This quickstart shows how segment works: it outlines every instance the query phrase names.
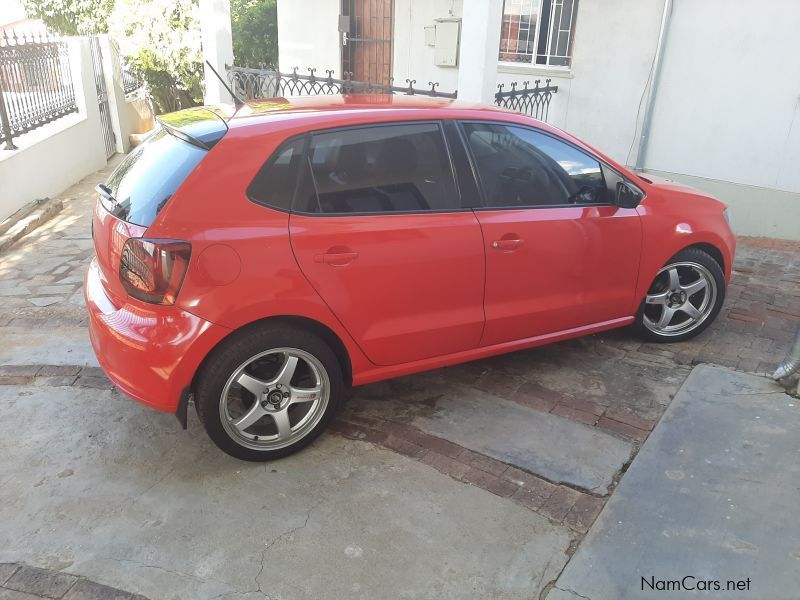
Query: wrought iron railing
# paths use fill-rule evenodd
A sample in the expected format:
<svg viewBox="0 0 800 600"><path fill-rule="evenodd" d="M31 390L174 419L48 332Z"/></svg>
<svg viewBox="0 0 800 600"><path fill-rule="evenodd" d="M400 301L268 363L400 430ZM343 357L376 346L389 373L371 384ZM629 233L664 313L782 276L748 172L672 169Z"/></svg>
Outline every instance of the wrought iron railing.
<svg viewBox="0 0 800 600"><path fill-rule="evenodd" d="M540 88L540 80L535 80L533 88L528 87L529 82L524 82L522 89L517 89L518 85L515 81L510 84L511 89L503 92L504 84L498 85L498 91L495 95L495 105L529 115L539 120L546 121L549 114L549 108L553 94L557 93L558 85L550 85L550 79L546 79L545 86Z"/></svg>
<svg viewBox="0 0 800 600"><path fill-rule="evenodd" d="M0 38L0 141L5 142L6 149L15 150L12 139L26 133L78 110L76 102L66 43L45 34L15 33L4 32Z"/></svg>
<svg viewBox="0 0 800 600"><path fill-rule="evenodd" d="M419 95L450 98L456 98L456 92L441 92L436 89L439 84L435 82L428 82L429 89L415 88L416 80L406 79L406 86L395 86L393 80L385 84L356 81L352 79L352 73L344 73L344 79L333 78L333 70L326 70L327 77L316 76L317 69L308 68L309 75L299 75L297 67L289 74L270 69L258 69L227 66L227 76L236 94L245 99L306 96L314 95L361 94L373 93Z"/></svg>
<svg viewBox="0 0 800 600"><path fill-rule="evenodd" d="M128 96L136 92L144 87L144 82L130 71L127 65L123 64L121 68L122 81L124 94Z"/></svg>

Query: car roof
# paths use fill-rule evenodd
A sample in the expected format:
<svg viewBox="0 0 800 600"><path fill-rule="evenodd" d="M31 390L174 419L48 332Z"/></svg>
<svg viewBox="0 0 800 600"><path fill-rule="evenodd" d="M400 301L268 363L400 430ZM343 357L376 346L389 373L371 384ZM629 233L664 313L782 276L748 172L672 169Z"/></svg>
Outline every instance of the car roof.
<svg viewBox="0 0 800 600"><path fill-rule="evenodd" d="M474 118L476 110L483 114L489 112L498 116L511 113L500 108L438 96L434 97L417 95L391 94L353 94L351 95L326 95L288 98L275 98L251 100L238 108L232 105L222 105L208 108L224 118L231 128L235 128L288 119L327 118L333 121L344 119L348 120L356 118L365 122L385 120L389 113L404 113L406 118L440 118L447 112L451 118L467 117L470 112ZM431 116L431 111L438 113L435 117Z"/></svg>

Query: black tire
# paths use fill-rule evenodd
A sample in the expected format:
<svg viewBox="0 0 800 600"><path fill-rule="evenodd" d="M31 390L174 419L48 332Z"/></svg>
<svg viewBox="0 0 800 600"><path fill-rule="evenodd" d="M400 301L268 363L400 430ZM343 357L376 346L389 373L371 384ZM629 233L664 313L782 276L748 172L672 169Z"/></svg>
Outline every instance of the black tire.
<svg viewBox="0 0 800 600"><path fill-rule="evenodd" d="M696 273L698 280L711 278L706 283L706 288L713 291L713 301L711 297L700 312L703 318L696 323L686 324L682 331L679 323L672 325L668 323L665 327L659 328L652 313L657 310L662 310L654 302L648 307L647 298L643 299L637 314L634 326L640 336L647 341L663 343L680 342L697 336L713 322L724 303L726 284L722 267L709 253L697 248L688 248L676 254L666 263L648 289L648 296L661 296L670 293L670 269L677 268L680 277L691 277L692 273ZM701 292L687 296L694 305ZM679 321L683 311L678 307L674 320ZM681 289L686 285L681 278ZM666 331L671 327L675 327L674 331ZM685 314L686 319L690 319L689 315Z"/></svg>
<svg viewBox="0 0 800 600"><path fill-rule="evenodd" d="M222 450L233 457L249 461L267 461L281 458L298 451L309 444L320 435L333 417L342 401L345 390L341 364L328 344L315 334L303 329L284 324L269 324L262 326L252 327L234 334L214 350L205 362L197 379L195 390L195 405L199 418L212 441ZM260 449L247 446L225 428L220 407L223 392L233 375L248 360L271 350L284 348L297 349L315 358L325 371L329 391L326 405L319 412L319 420L300 437L289 445L275 449Z"/></svg>

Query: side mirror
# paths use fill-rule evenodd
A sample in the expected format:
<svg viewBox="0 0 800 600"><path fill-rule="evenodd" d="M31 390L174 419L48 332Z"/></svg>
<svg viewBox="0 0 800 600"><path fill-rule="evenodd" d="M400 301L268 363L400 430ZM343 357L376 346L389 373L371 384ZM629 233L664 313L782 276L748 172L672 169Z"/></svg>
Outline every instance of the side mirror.
<svg viewBox="0 0 800 600"><path fill-rule="evenodd" d="M616 186L616 194L615 203L622 208L636 208L642 200L644 195L641 191L624 181L619 181Z"/></svg>

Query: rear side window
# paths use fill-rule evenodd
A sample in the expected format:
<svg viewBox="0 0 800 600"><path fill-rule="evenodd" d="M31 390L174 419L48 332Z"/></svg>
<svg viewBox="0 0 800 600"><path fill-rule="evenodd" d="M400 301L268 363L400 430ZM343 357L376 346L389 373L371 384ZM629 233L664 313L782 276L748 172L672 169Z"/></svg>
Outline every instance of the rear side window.
<svg viewBox="0 0 800 600"><path fill-rule="evenodd" d="M281 210L290 211L297 177L297 170L303 158L304 137L284 143L273 155L261 169L251 183L247 190L248 197L255 202Z"/></svg>
<svg viewBox="0 0 800 600"><path fill-rule="evenodd" d="M487 206L501 208L526 207L579 204L604 204L610 201L600 162L588 154L556 138L532 129L498 124L466 123L464 127L467 140L478 170Z"/></svg>
<svg viewBox="0 0 800 600"><path fill-rule="evenodd" d="M312 136L297 202L296 211L330 214L411 212L458 210L460 205L442 132L438 123L410 123L405 124L364 127L320 133Z"/></svg>
<svg viewBox="0 0 800 600"><path fill-rule="evenodd" d="M151 225L157 215L189 174L207 154L207 150L189 143L161 129L134 150L117 168L106 183L113 199L103 197L103 203L107 210L122 220L145 227Z"/></svg>

